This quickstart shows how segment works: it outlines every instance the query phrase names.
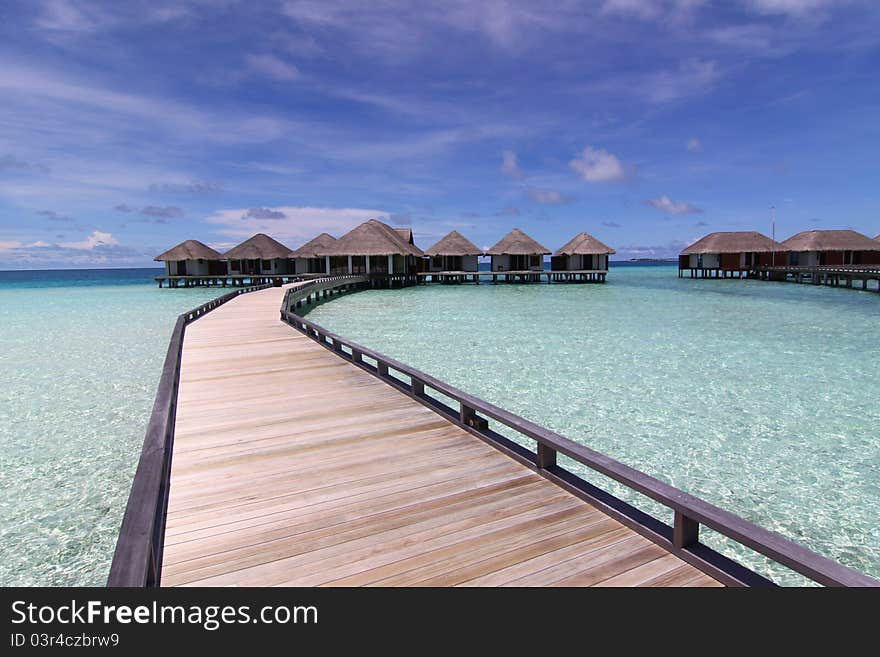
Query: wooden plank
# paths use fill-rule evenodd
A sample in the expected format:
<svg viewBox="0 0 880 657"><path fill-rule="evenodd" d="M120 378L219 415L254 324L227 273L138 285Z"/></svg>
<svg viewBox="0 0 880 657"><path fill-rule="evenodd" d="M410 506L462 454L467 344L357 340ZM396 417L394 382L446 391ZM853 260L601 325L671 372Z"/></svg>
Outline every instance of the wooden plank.
<svg viewBox="0 0 880 657"><path fill-rule="evenodd" d="M606 581L669 555L629 529L395 389L325 349L278 320L283 288L273 288L236 298L190 325L184 339L163 566L163 585L491 585L535 581ZM709 578L674 556L669 561L629 576L645 583L695 584Z"/></svg>
<svg viewBox="0 0 880 657"><path fill-rule="evenodd" d="M606 579L597 582L592 586L607 587L626 587L643 586L647 583L665 575L672 571L681 567L681 561L672 554L666 554L662 556Z"/></svg>

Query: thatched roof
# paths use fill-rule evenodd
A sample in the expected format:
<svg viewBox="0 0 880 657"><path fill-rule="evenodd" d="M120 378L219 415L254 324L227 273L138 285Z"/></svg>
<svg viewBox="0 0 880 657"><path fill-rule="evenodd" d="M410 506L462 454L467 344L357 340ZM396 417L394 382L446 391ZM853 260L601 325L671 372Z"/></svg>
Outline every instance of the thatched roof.
<svg viewBox="0 0 880 657"><path fill-rule="evenodd" d="M414 244L413 232L411 228L399 227L395 227L393 230L399 234L405 241L411 245L415 245Z"/></svg>
<svg viewBox="0 0 880 657"><path fill-rule="evenodd" d="M737 231L735 232L718 232L707 235L681 251L681 255L762 252L779 252L787 250L783 245L758 232L752 231Z"/></svg>
<svg viewBox="0 0 880 657"><path fill-rule="evenodd" d="M808 230L799 233L789 238L782 243L785 250L801 252L806 251L880 251L880 243L862 234L852 230Z"/></svg>
<svg viewBox="0 0 880 657"><path fill-rule="evenodd" d="M880 234L878 234L874 239L878 241L880 241Z"/></svg>
<svg viewBox="0 0 880 657"><path fill-rule="evenodd" d="M520 229L516 228L511 231L503 238L486 252L486 255L539 255L550 254L551 251L524 233Z"/></svg>
<svg viewBox="0 0 880 657"><path fill-rule="evenodd" d="M605 254L616 254L615 250L609 247L586 232L582 232L574 237L562 247L555 252L554 255L582 255Z"/></svg>
<svg viewBox="0 0 880 657"><path fill-rule="evenodd" d="M344 235L329 247L329 255L341 256L346 255L362 256L375 255L409 255L420 256L424 255L418 247L410 244L399 232L374 218L359 225Z"/></svg>
<svg viewBox="0 0 880 657"><path fill-rule="evenodd" d="M312 239L293 251L292 257L299 258L312 258L323 257L330 254L331 246L337 241L334 237L325 232Z"/></svg>
<svg viewBox="0 0 880 657"><path fill-rule="evenodd" d="M463 256L482 255L482 250L455 230L453 230L432 246L423 252L429 256Z"/></svg>
<svg viewBox="0 0 880 657"><path fill-rule="evenodd" d="M200 259L207 260L221 260L222 257L220 253L197 240L186 240L154 258L154 261L167 261L196 260Z"/></svg>
<svg viewBox="0 0 880 657"><path fill-rule="evenodd" d="M227 251L222 257L226 260L239 260L288 258L292 256L292 251L287 247L270 237L262 233L258 233L240 244Z"/></svg>

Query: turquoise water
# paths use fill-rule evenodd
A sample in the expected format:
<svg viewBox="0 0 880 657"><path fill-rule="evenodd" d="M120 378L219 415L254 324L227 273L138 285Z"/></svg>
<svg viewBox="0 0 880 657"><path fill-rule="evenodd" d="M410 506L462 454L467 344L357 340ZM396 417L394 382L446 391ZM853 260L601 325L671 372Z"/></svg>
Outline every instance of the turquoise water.
<svg viewBox="0 0 880 657"><path fill-rule="evenodd" d="M0 392L0 483L3 493L0 503L0 585L104 585L174 320L178 314L220 294L217 290L158 290L150 279L158 269L48 272L0 272L0 366L4 384Z"/></svg>
<svg viewBox="0 0 880 657"><path fill-rule="evenodd" d="M880 383L877 378L880 355L875 340L880 314L880 295L859 292L760 282L681 280L667 267L614 267L607 285L433 286L343 296L312 311L313 320L672 483L865 572L880 576ZM154 269L50 272L0 272L0 360L4 381L0 403L0 585L100 585L104 583L175 316L223 292L203 289L158 290L151 281ZM710 537L709 541L756 566L766 567L757 559ZM770 572L785 583L800 581L775 568Z"/></svg>
<svg viewBox="0 0 880 657"><path fill-rule="evenodd" d="M679 279L671 267L616 267L605 285L525 285L435 286L357 293L320 305L308 314L311 320L574 439L859 570L880 578L880 349L876 343L880 319L880 294L761 281ZM784 583L800 583L800 578L704 531L708 543ZM591 478L669 522L663 510L592 474Z"/></svg>

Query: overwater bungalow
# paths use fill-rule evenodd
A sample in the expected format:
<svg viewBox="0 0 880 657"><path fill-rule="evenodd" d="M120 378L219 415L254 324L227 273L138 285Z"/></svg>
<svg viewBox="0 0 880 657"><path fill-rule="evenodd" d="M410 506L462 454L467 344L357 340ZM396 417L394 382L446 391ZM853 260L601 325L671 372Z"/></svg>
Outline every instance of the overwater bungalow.
<svg viewBox="0 0 880 657"><path fill-rule="evenodd" d="M585 231L577 235L552 255L551 260L551 279L557 281L586 282L604 282L608 269L608 256L617 252Z"/></svg>
<svg viewBox="0 0 880 657"><path fill-rule="evenodd" d="M414 240L413 232L411 228L405 227L396 227L392 229L399 234L407 243L413 246L415 245Z"/></svg>
<svg viewBox="0 0 880 657"><path fill-rule="evenodd" d="M421 269L424 256L423 252L411 242L411 229L403 229L399 231L376 219L372 219L359 225L338 239L328 247L330 259L330 273L337 274L347 273L360 274L386 274L394 277L394 282L406 284L414 283L416 274ZM404 231L409 231L408 239Z"/></svg>
<svg viewBox="0 0 880 657"><path fill-rule="evenodd" d="M800 232L784 241L782 245L788 253L788 265L794 267L818 267L880 264L880 242L865 235L852 230L809 230Z"/></svg>
<svg viewBox="0 0 880 657"><path fill-rule="evenodd" d="M517 272L512 276L521 280L540 280L539 272L543 272L543 256L548 255L552 252L516 227L486 252L491 258L491 271L500 273ZM536 276L525 275L528 272L536 272Z"/></svg>
<svg viewBox="0 0 880 657"><path fill-rule="evenodd" d="M216 275L221 276L227 274L227 265L220 253L197 240L186 240L154 258L154 261L165 262L165 275L169 277L182 276L209 276Z"/></svg>
<svg viewBox="0 0 880 657"><path fill-rule="evenodd" d="M751 231L737 231L733 232L716 232L705 236L682 251L679 257L679 278L685 270L689 270L691 277L712 278L742 277L755 267L784 264L784 246L759 232Z"/></svg>
<svg viewBox="0 0 880 657"><path fill-rule="evenodd" d="M337 241L334 237L325 232L312 239L293 251L292 257L294 261L293 272L297 274L330 274L331 247Z"/></svg>
<svg viewBox="0 0 880 657"><path fill-rule="evenodd" d="M265 234L258 233L240 244L230 249L222 257L229 262L229 274L233 276L238 275L265 275L269 276L291 274L292 264L291 260L293 252L289 248Z"/></svg>
<svg viewBox="0 0 880 657"><path fill-rule="evenodd" d="M427 269L428 272L478 272L478 257L483 255L483 251L458 232L454 230L423 252L430 258Z"/></svg>

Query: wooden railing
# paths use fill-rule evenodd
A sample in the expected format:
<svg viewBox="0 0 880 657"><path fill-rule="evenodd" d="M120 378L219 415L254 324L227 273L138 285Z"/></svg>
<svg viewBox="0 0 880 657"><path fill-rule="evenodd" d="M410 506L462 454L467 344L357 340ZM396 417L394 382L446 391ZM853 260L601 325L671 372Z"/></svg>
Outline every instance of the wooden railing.
<svg viewBox="0 0 880 657"><path fill-rule="evenodd" d="M171 463L183 342L186 326L221 305L242 294L271 287L271 283L241 288L210 301L180 315L177 319L172 333L140 457L119 533L107 583L110 587L147 587L158 586L160 581Z"/></svg>
<svg viewBox="0 0 880 657"><path fill-rule="evenodd" d="M342 337L304 318L296 311L319 293L345 283L326 279L302 284L287 291L281 310L281 319L339 356L374 375L573 493L581 497L646 537L725 584L771 587L774 583L699 542L700 526L705 526L820 584L828 586L880 586L880 582L820 555L776 533L765 529L598 452L456 388L425 373ZM673 511L673 526L668 525L590 483L556 462L559 453L660 503ZM536 450L532 451L489 428L490 419L536 442ZM428 389L453 400L457 409L426 393Z"/></svg>
<svg viewBox="0 0 880 657"><path fill-rule="evenodd" d="M807 265L773 266L757 266L753 269L764 271L812 272L810 271L825 272L866 273L871 274L876 274L880 273L880 264L867 264L861 265L848 264L844 265L819 265L811 266Z"/></svg>

